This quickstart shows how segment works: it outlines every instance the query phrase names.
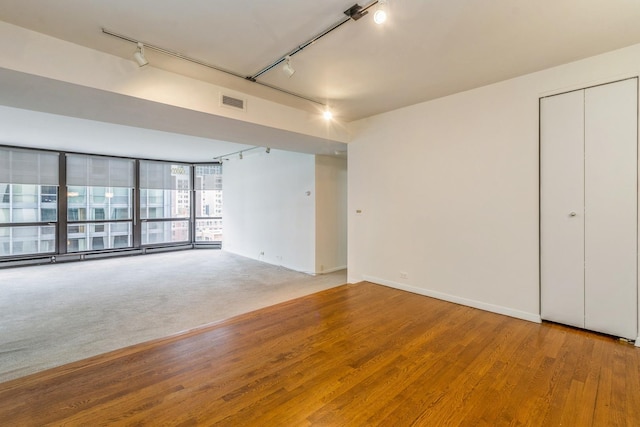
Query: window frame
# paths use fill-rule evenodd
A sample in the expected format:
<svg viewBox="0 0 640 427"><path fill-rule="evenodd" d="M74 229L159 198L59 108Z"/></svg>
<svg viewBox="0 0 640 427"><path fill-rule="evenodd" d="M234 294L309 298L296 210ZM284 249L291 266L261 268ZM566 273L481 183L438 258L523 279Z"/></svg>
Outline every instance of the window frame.
<svg viewBox="0 0 640 427"><path fill-rule="evenodd" d="M7 242L2 241L2 251L0 251L0 261L7 259L19 259L54 255L58 244L57 225L60 218L59 201L59 183L60 179L59 168L61 153L53 151L0 145L0 150L6 153L3 162L0 179L2 188L0 203L0 209L6 210L7 216L0 223L0 234L7 233ZM14 221L13 218L18 209L28 209L24 207L20 208L21 204L34 205L28 210L34 210L35 217L27 220ZM44 210L50 211L52 200L43 200L46 195L50 197L55 194L55 219L48 218L43 219ZM24 243L30 243L36 246L37 250L24 253L21 249L18 254L13 253L18 244L24 245ZM36 240L19 240L29 236L13 236L35 227ZM30 170L37 169L30 174L24 174L18 167L27 159L32 162ZM26 193L15 191L22 186L34 187L35 193ZM26 194L33 197L33 201L15 200L18 194L22 196ZM53 233L44 233L47 228L52 228ZM44 245L50 250L41 250ZM41 236L52 235L52 239ZM54 183L54 176L58 182ZM52 187L56 193L51 192ZM4 250L6 246L6 255Z"/></svg>
<svg viewBox="0 0 640 427"><path fill-rule="evenodd" d="M222 210L223 198L222 163L210 162L212 163L202 163L194 164L192 181L193 183L193 226L193 241L195 245L202 246L212 246L221 248L223 240L223 222L220 227L222 239L218 240L198 240L198 221L223 221L222 212L218 215L203 216L197 214L197 209L200 193L204 191L219 191L215 189L208 190L206 189L199 189L196 184L197 180L197 167L208 166L218 167L221 171L217 174L212 175L220 175L220 199L221 197L220 205ZM204 183L201 187L205 187Z"/></svg>
<svg viewBox="0 0 640 427"><path fill-rule="evenodd" d="M152 160L141 160L139 167L139 184L140 202L138 211L141 225L140 230L140 247L144 248L157 247L177 246L186 244L193 245L193 176L194 164L181 162ZM143 182L142 162L154 163L157 165L169 165L170 169L182 167L189 167L188 174L178 174L183 176L187 175L189 183L188 188L166 188L166 183L164 188L151 188L143 187ZM168 192L175 192L176 203L168 205L170 210L179 208L179 201L182 192L187 193L188 205L187 216L170 216L166 216L150 218L148 216L143 218L142 213L143 207L148 210L149 206L147 202L143 202L144 192L151 190L162 191L162 203L165 204L165 199L167 196ZM165 239L159 242L149 242L149 227L160 223L173 226L177 223L183 223L186 222L187 226L186 240L169 240ZM171 230L171 237L173 237L173 230ZM170 199L175 197L172 193ZM145 234L145 228L148 228Z"/></svg>

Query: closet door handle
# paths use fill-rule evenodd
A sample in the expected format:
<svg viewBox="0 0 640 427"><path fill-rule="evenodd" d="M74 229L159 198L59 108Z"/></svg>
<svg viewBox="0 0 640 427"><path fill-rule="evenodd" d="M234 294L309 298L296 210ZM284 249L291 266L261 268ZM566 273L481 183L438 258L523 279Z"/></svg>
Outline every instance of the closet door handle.
<svg viewBox="0 0 640 427"><path fill-rule="evenodd" d="M578 214L574 211L571 211L569 214L570 217L574 217Z"/></svg>

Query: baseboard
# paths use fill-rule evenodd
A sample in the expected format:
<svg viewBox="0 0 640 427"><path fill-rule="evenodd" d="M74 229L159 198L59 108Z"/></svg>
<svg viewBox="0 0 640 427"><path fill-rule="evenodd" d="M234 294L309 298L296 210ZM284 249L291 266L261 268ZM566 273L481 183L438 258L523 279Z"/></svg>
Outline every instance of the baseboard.
<svg viewBox="0 0 640 427"><path fill-rule="evenodd" d="M333 268L329 269L325 269L322 271L315 273L318 275L328 274L331 273L347 269L347 267L345 264L344 266L340 266Z"/></svg>
<svg viewBox="0 0 640 427"><path fill-rule="evenodd" d="M526 312L470 299L444 293L416 287L370 276L363 276L363 280L382 285L414 293L446 301L475 308L532 322L539 323L543 322L540 315Z"/></svg>
<svg viewBox="0 0 640 427"><path fill-rule="evenodd" d="M224 251L229 253L250 259L257 261L274 266L283 268L305 274L313 276L319 274L312 271L301 269L300 267L284 264L280 261L273 260L269 258L267 260L262 256L256 257L245 253L232 250L225 248Z"/></svg>

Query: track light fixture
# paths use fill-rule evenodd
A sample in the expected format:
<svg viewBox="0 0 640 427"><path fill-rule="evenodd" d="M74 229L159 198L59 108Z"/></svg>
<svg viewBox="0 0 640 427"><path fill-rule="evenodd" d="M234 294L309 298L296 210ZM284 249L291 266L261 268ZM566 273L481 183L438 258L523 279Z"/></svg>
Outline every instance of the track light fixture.
<svg viewBox="0 0 640 427"><path fill-rule="evenodd" d="M286 55L284 61L285 62L282 68L285 74L290 78L295 73L295 69L291 66L290 60L291 60L290 56Z"/></svg>
<svg viewBox="0 0 640 427"><path fill-rule="evenodd" d="M265 153L266 152L268 154L270 153L271 149L270 147L266 147Z"/></svg>
<svg viewBox="0 0 640 427"><path fill-rule="evenodd" d="M357 4L354 4L353 6L343 12L346 15L351 19L355 21L359 20L361 18L367 14L368 14L368 11L361 6Z"/></svg>
<svg viewBox="0 0 640 427"><path fill-rule="evenodd" d="M144 54L144 47L143 43L139 42L137 44L137 50L133 55L135 60L139 66L140 67L146 66L149 63Z"/></svg>
<svg viewBox="0 0 640 427"><path fill-rule="evenodd" d="M240 152L239 155L239 159L242 160L243 158L243 152Z"/></svg>
<svg viewBox="0 0 640 427"><path fill-rule="evenodd" d="M378 0L378 4L377 9L374 14L374 21L376 24L380 24L384 23L387 19L387 0Z"/></svg>

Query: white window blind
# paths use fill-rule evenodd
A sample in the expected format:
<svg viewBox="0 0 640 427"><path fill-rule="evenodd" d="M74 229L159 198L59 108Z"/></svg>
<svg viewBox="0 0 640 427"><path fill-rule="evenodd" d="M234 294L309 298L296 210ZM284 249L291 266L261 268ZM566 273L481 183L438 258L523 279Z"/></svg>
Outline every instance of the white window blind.
<svg viewBox="0 0 640 427"><path fill-rule="evenodd" d="M59 154L55 153L0 147L0 183L43 185L48 185L57 186L59 183L58 175L59 165L58 161Z"/></svg>
<svg viewBox="0 0 640 427"><path fill-rule="evenodd" d="M134 160L128 159L113 158L82 155L67 155L67 185L72 186L116 187L134 188Z"/></svg>
<svg viewBox="0 0 640 427"><path fill-rule="evenodd" d="M166 163L162 162L146 161L140 161L140 189L155 189L186 190L191 189L191 183L190 176L191 166L187 165Z"/></svg>

